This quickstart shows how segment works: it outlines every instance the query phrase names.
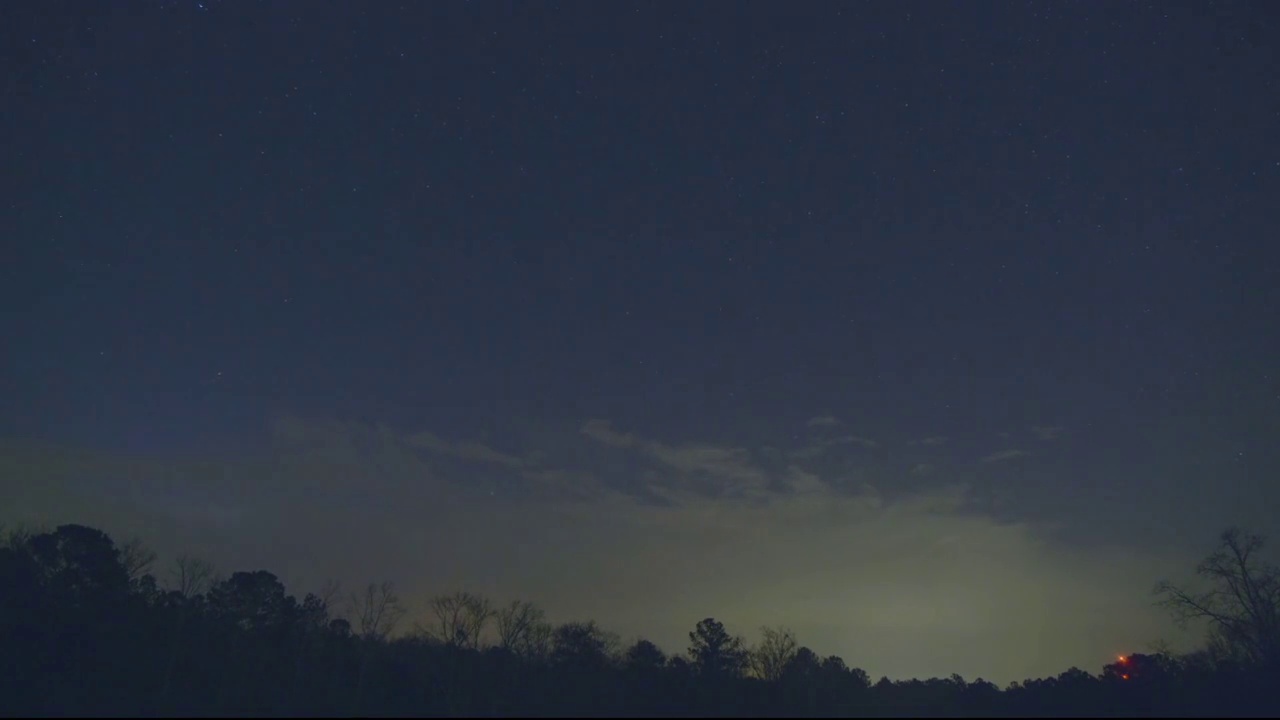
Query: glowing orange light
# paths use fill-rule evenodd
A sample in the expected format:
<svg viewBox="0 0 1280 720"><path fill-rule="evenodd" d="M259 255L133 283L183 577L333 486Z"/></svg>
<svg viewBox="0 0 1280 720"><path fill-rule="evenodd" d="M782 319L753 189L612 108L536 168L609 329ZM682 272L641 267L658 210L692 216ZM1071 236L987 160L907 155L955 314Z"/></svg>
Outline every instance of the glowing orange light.
<svg viewBox="0 0 1280 720"><path fill-rule="evenodd" d="M1130 678L1129 674L1124 674L1120 677L1125 680L1129 680Z"/></svg>
<svg viewBox="0 0 1280 720"><path fill-rule="evenodd" d="M1118 656L1118 661L1121 663L1127 663L1128 660L1125 656L1121 655L1122 656Z"/></svg>

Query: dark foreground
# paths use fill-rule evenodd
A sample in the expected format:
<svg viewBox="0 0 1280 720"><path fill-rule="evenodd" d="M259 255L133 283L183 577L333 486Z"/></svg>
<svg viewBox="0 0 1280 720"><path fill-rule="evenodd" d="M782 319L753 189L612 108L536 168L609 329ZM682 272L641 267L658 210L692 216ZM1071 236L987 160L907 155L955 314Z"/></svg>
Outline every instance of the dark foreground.
<svg viewBox="0 0 1280 720"><path fill-rule="evenodd" d="M153 557L133 544L120 549L102 532L79 526L64 526L52 533L10 536L0 548L0 716L304 716L309 715L478 716L689 716L770 715L801 716L1259 716L1280 714L1280 673L1205 651L1190 656L1132 655L1093 674L1073 668L1056 677L1016 683L1002 690L983 680L945 679L871 682L867 674L835 657L821 658L777 633L751 650L711 618L696 624L687 654L669 657L648 641L624 648L592 622L550 626L532 605L518 603L496 610L477 597L459 593L432 601L433 625L395 639L388 637L402 610L389 586L371 586L338 604L335 593L293 598L270 572L236 573L218 582L199 562L180 562L165 590L148 571ZM347 617L334 617L340 603Z"/></svg>

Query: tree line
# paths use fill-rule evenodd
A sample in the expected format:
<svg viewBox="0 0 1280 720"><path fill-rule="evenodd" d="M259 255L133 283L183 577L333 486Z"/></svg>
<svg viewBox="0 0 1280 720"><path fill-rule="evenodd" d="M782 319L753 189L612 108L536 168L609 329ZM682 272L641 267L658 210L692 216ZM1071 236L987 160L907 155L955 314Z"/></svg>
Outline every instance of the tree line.
<svg viewBox="0 0 1280 720"><path fill-rule="evenodd" d="M156 556L136 540L117 545L105 532L80 525L64 525L46 533L9 532L0 543L0 716L710 716L777 715L795 716L1276 715L1280 708L1280 571L1261 559L1262 537L1232 530L1222 534L1219 547L1197 569L1202 589L1165 583L1156 588L1162 601L1180 620L1207 622L1206 645L1189 655L1160 652L1123 656L1093 674L1073 667L1054 677L1015 682L1002 689L982 679L877 680L835 656L818 656L785 627L766 627L752 645L712 617L696 622L684 652L669 655L648 639L626 644L591 620L551 624L542 610L525 600L499 604L465 591L430 598L422 622L402 629L407 610L391 583L373 583L345 594L333 583L298 600L273 573L261 570L218 576L210 564L185 556L157 573Z"/></svg>

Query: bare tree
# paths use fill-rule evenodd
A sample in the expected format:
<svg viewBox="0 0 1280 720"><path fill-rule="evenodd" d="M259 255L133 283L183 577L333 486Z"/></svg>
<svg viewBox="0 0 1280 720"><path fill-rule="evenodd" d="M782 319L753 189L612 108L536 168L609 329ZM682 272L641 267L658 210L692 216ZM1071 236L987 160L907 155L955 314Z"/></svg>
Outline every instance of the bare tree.
<svg viewBox="0 0 1280 720"><path fill-rule="evenodd" d="M544 624L545 613L531 602L515 600L507 607L496 610L495 615L499 646L521 656L529 656L535 654L535 641L540 625Z"/></svg>
<svg viewBox="0 0 1280 720"><path fill-rule="evenodd" d="M554 631L554 627L550 622L536 622L529 634L527 657L544 659L549 657L552 651Z"/></svg>
<svg viewBox="0 0 1280 720"><path fill-rule="evenodd" d="M317 596L328 610L336 608L336 602L342 590L342 583L338 580L330 579L325 581L320 590L318 591Z"/></svg>
<svg viewBox="0 0 1280 720"><path fill-rule="evenodd" d="M444 643L475 649L479 647L484 628L493 613L488 600L480 596L465 592L458 592L451 595L441 595L430 599L429 606L436 620L435 627L427 631Z"/></svg>
<svg viewBox="0 0 1280 720"><path fill-rule="evenodd" d="M1259 557L1264 543L1263 537L1232 528L1221 534L1219 547L1197 566L1196 574L1208 583L1208 589L1196 592L1162 581L1155 591L1162 596L1160 603L1171 611L1175 619L1184 624L1193 621L1204 621L1210 625L1210 645L1223 649L1249 663L1280 664L1280 569Z"/></svg>
<svg viewBox="0 0 1280 720"><path fill-rule="evenodd" d="M379 640L385 639L394 629L406 611L394 589L392 582L384 582L380 584L369 583L363 592L351 593L350 606L357 626L362 637Z"/></svg>
<svg viewBox="0 0 1280 720"><path fill-rule="evenodd" d="M394 590L393 583L385 581L381 584L369 583L363 592L352 592L348 602L349 612L363 639L373 641L383 641L390 634L406 612ZM357 712L361 708L371 659L376 645L370 641L364 648L357 676L354 702ZM325 592L336 595L337 583L327 583Z"/></svg>
<svg viewBox="0 0 1280 720"><path fill-rule="evenodd" d="M149 572L156 560L156 553L145 546L141 539L134 537L120 546L120 554L121 562L126 569L130 582L136 581Z"/></svg>
<svg viewBox="0 0 1280 720"><path fill-rule="evenodd" d="M189 599L203 593L211 586L214 573L214 566L207 561L184 554L176 558L170 572L170 589L176 591L185 599Z"/></svg>
<svg viewBox="0 0 1280 720"><path fill-rule="evenodd" d="M211 562L184 554L177 557L169 571L169 591L175 591L185 600L190 600L202 594L215 583L215 570ZM157 706L162 706L172 690L172 678L180 656L188 649L186 627L190 605L182 602L172 634L172 643L165 666L160 689L156 697Z"/></svg>
<svg viewBox="0 0 1280 720"><path fill-rule="evenodd" d="M793 632L785 627L761 627L763 637L761 643L751 650L751 666L757 677L768 682L775 682L781 679L787 667L797 657L798 643Z"/></svg>

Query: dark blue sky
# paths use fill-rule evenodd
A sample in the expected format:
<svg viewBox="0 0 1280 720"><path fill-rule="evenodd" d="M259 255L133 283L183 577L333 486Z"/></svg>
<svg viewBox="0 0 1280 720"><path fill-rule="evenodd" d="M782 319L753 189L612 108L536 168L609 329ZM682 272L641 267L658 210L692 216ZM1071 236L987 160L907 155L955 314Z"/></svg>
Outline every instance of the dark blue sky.
<svg viewBox="0 0 1280 720"><path fill-rule="evenodd" d="M656 503L733 505L740 480L782 504L803 472L840 499L868 491L888 505L962 487L963 510L1076 550L1094 543L1128 544L1136 554L1181 541L1199 548L1227 521L1266 526L1280 500L1280 250L1272 239L1280 212L1280 59L1275 11L1266 3L448 3L210 2L39 2L4 7L3 215L1 429L17 449L277 464L286 427L329 427L405 448L445 484L477 478L522 502L531 467L558 474L558 493L604 487L648 508ZM412 483L416 469L387 470L367 440L351 440L355 476L386 472ZM308 494L315 513L337 511L322 495ZM175 491L190 504L209 489Z"/></svg>

